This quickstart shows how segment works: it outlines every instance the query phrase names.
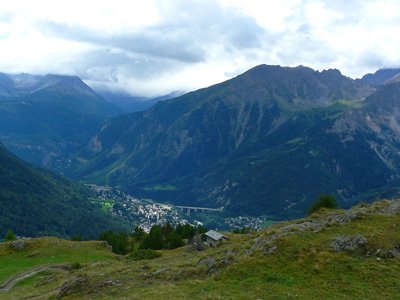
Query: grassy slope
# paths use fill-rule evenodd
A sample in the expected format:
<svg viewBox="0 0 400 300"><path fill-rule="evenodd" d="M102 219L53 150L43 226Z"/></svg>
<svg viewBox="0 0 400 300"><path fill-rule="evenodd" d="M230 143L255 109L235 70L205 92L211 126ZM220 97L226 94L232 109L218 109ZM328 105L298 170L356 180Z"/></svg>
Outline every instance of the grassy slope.
<svg viewBox="0 0 400 300"><path fill-rule="evenodd" d="M0 282L2 282L10 276L27 271L38 266L78 262L83 263L91 263L104 260L108 260L115 256L103 243L95 241L83 242L74 242L60 239L53 237L43 237L34 239L26 239L28 246L22 251L15 251L10 242L0 244L0 268L3 272L0 272Z"/></svg>
<svg viewBox="0 0 400 300"><path fill-rule="evenodd" d="M259 299L400 299L399 292L400 263L399 256L388 258L388 250L395 249L400 245L400 223L398 202L382 201L367 207L360 206L350 211L323 211L314 215L310 218L277 224L264 231L249 235L232 235L227 243L215 249L208 249L202 252L189 252L184 248L163 252L163 257L148 261L132 261L125 257L114 256L108 252L99 250L94 251L85 243L63 242L66 246L59 262L72 262L79 261L85 267L66 275L56 275L53 281L46 280L50 274L38 274L25 280L4 295L8 299L41 296L37 299L55 299L60 287L67 281L69 286L65 291L66 299ZM367 244L354 250L336 252L329 246L337 237L361 233L367 240ZM6 262L17 256L17 265L28 259L39 265L40 255L29 258L25 257L26 253L12 252L7 254L3 251L0 257L0 268L10 274L9 268L15 268ZM39 248L37 250L50 257L52 248ZM90 265L89 261L107 260L100 264ZM69 255L69 249L77 250L76 255ZM91 256L83 256L89 251ZM205 264L198 263L202 260Z"/></svg>

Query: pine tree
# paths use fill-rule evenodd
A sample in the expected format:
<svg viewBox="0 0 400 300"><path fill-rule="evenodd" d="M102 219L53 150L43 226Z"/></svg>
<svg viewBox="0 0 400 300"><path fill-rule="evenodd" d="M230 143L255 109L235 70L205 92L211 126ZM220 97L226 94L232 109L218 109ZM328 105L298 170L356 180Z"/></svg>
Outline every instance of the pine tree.
<svg viewBox="0 0 400 300"><path fill-rule="evenodd" d="M16 236L11 229L7 232L7 233L5 237L5 241L11 241L16 240Z"/></svg>

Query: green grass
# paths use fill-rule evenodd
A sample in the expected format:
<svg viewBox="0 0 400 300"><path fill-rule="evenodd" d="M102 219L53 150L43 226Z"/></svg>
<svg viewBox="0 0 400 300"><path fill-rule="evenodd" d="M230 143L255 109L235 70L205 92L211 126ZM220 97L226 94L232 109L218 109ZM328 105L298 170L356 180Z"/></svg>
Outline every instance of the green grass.
<svg viewBox="0 0 400 300"><path fill-rule="evenodd" d="M374 214L389 202L382 202L367 207L366 213L344 225L333 224L324 227L316 234L313 227L304 231L284 229L288 225L295 225L307 221L323 220L333 215L343 213L343 210L322 210L303 220L282 222L260 232L246 235L238 235L226 233L230 238L228 242L216 248L207 248L203 252L189 251L184 247L173 250L160 251L162 256L151 260L135 261L126 256L116 256L102 248L88 242L74 243L63 240L60 245L53 245L43 241L37 244L34 250L42 254L29 258L25 256L33 250L18 252L2 251L0 257L1 276L3 280L9 275L3 275L3 270L8 274L14 274L38 264L57 262L79 262L83 267L68 274L57 275L52 282L45 281L47 274L39 274L25 280L4 295L8 299L16 299L39 296L43 299L51 299L65 281L72 282L78 278L86 278L84 285L75 287L67 299L268 299L400 299L400 257L379 259L374 255L367 255L366 250L374 254L378 248L384 251L400 246L400 215ZM328 245L339 236L345 236L351 234L361 234L368 240L364 249L336 252ZM277 234L284 234L276 240L276 251L266 255L252 246L265 244L268 239ZM90 265L93 261L104 261L100 264ZM205 260L209 261L209 265L198 263Z"/></svg>
<svg viewBox="0 0 400 300"><path fill-rule="evenodd" d="M111 211L109 210L113 208L113 204L112 204L108 202L100 202L101 206L102 206L102 210L106 212L107 212Z"/></svg>
<svg viewBox="0 0 400 300"><path fill-rule="evenodd" d="M275 221L271 220L264 220L262 224L263 227L266 228L270 227Z"/></svg>
<svg viewBox="0 0 400 300"><path fill-rule="evenodd" d="M300 138L296 138L287 142L288 144L292 144L304 142L305 140L304 138L298 137Z"/></svg>
<svg viewBox="0 0 400 300"><path fill-rule="evenodd" d="M72 242L51 237L45 238L32 239L33 243L29 250L21 251L6 249L8 244L7 242L0 245L0 275L0 282L2 282L10 276L32 269L39 266L70 263L78 262L84 264L107 260L108 260L116 256L107 250L97 242Z"/></svg>
<svg viewBox="0 0 400 300"><path fill-rule="evenodd" d="M338 103L344 106L355 108L361 108L363 107L363 103L364 99L360 100L339 100Z"/></svg>

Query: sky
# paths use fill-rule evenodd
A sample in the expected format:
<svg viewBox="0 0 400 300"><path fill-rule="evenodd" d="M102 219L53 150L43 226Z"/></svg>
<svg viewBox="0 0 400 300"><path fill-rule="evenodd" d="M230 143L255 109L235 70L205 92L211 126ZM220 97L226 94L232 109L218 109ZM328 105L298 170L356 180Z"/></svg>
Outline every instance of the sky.
<svg viewBox="0 0 400 300"><path fill-rule="evenodd" d="M190 91L209 86L236 76L257 65L264 64L290 66L304 65L320 71L331 68L339 69L346 76L357 78L381 68L400 67L400 0L287 0L283 1L257 0L106 0L34 0L2 0L0 14L0 72L9 73L54 74L77 75L94 89L124 90L133 95L151 97L163 95L175 90Z"/></svg>

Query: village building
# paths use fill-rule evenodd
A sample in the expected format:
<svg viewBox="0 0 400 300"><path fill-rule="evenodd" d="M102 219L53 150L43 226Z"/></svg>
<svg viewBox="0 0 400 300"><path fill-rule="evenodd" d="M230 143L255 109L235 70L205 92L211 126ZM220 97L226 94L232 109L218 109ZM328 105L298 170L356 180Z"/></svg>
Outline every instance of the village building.
<svg viewBox="0 0 400 300"><path fill-rule="evenodd" d="M229 238L224 235L220 233L213 230L211 230L206 233L205 234L207 238L207 239L206 243L210 246L212 247L216 247L219 241L220 242L227 242L225 241Z"/></svg>

